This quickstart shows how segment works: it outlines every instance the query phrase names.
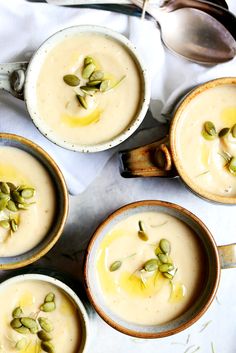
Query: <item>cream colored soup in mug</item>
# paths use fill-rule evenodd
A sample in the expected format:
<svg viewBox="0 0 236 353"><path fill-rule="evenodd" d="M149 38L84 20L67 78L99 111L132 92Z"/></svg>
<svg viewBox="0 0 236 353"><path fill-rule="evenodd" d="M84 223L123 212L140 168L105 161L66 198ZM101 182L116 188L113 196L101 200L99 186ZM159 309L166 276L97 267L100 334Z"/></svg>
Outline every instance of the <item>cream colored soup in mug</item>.
<svg viewBox="0 0 236 353"><path fill-rule="evenodd" d="M58 138L64 141L76 144L87 145L92 145L108 141L124 131L136 116L140 103L141 98L140 79L139 71L135 62L131 55L123 45L109 37L101 34L78 34L64 40L53 48L48 54L42 66L37 83L37 90L38 110L41 117L53 131ZM79 87L86 84L87 80L82 79L82 72L84 65L84 60L87 56L91 57L95 60L96 70L103 70L106 79L107 78L113 86L121 79L123 80L114 88L106 92L97 92L92 96L86 95L88 108L84 109L77 100L76 94L84 95ZM63 77L69 74L76 74L80 79L80 83L78 87L72 87L68 85L63 81Z"/></svg>
<svg viewBox="0 0 236 353"><path fill-rule="evenodd" d="M50 333L52 339L50 342L53 344L55 353L78 353L81 340L81 326L78 312L74 304L64 292L57 287L49 283L42 281L26 280L15 284L11 284L0 290L0 309L1 313L0 318L0 346L2 352L12 353L19 352L15 347L17 343L24 338L26 342L25 348L21 349L19 353L29 353L42 352L40 345L40 341L37 334L22 334L15 331L10 325L12 319L12 313L14 309L20 306L23 312L21 317L30 317L35 319L39 319L40 317L47 318L54 328ZM55 294L55 299L56 309L51 312L46 312L40 311L40 307L44 302L45 296L51 292ZM41 329L38 321L38 330Z"/></svg>
<svg viewBox="0 0 236 353"><path fill-rule="evenodd" d="M0 256L12 256L21 254L35 247L45 236L52 225L55 209L55 193L51 178L46 169L32 156L28 153L20 149L12 147L0 147L0 181L13 183L16 187L22 185L26 185L35 189L35 195L31 198L25 201L30 204L27 210L19 210L16 212L11 212L6 209L0 211L0 221L13 218L17 220L18 226L17 230L13 232L0 226Z"/></svg>
<svg viewBox="0 0 236 353"><path fill-rule="evenodd" d="M149 325L163 324L168 322L184 313L195 300L202 286L204 280L203 273L203 261L201 248L194 232L185 224L176 218L166 214L157 212L146 212L133 215L121 221L106 235L102 241L97 254L96 263L98 280L106 303L110 309L124 320L138 324ZM169 240L171 248L168 262L172 261L175 268L175 274L172 280L165 277L159 270L148 272L143 270L145 262L151 259L157 259L155 252L161 239ZM148 238L145 242L138 235L139 228L138 223L141 219L143 223L145 232ZM111 271L111 265L120 260L122 265L115 271Z"/></svg>
<svg viewBox="0 0 236 353"><path fill-rule="evenodd" d="M232 157L236 157L236 140L231 133L222 138L216 138L213 140L206 140L202 135L203 128L206 121L210 121L214 123L217 133L223 128L227 127L231 128L236 122L236 87L233 85L222 85L217 87L211 88L198 95L187 105L182 114L177 131L177 150L181 165L188 178L198 187L203 190L216 195L231 196L236 196L236 176L231 173L226 166L227 162L225 158L225 153Z"/></svg>

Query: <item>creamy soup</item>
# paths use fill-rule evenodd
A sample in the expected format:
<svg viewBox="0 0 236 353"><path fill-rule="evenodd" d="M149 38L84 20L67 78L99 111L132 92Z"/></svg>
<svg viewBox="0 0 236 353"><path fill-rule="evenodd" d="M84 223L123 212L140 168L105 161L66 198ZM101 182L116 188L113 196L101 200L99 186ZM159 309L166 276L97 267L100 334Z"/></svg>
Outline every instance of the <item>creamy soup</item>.
<svg viewBox="0 0 236 353"><path fill-rule="evenodd" d="M156 212L146 212L133 215L121 221L106 235L102 241L97 254L96 263L98 280L106 303L111 310L126 321L146 325L164 324L184 313L193 302L201 289L203 281L203 261L201 248L197 237L189 227L179 220L169 215ZM162 239L170 245L170 251L165 253L160 247ZM139 221L142 222L144 233L140 232Z"/></svg>
<svg viewBox="0 0 236 353"><path fill-rule="evenodd" d="M15 188L21 186L26 187L30 190L34 190L34 194L29 198L27 197L23 200L25 209L17 208L12 211L5 207L0 212L0 256L10 256L22 254L36 246L45 236L52 225L55 208L55 193L51 178L45 168L35 158L25 151L12 147L0 147L0 181L14 184ZM8 222L8 224L12 222L16 223L16 229L12 228L4 227L4 222ZM12 198L12 191L10 196L5 194L2 196L10 198L14 202L15 207L21 203ZM26 195L19 190L18 195ZM0 202L1 204L2 191L0 194ZM0 184L1 191L2 189Z"/></svg>
<svg viewBox="0 0 236 353"><path fill-rule="evenodd" d="M11 284L0 290L0 303L1 308L0 323L0 351L10 353L18 352L23 353L30 353L43 352L41 345L42 340L38 336L38 331L43 331L50 335L51 340L47 342L53 345L55 353L78 353L81 340L81 326L78 312L74 304L64 292L57 287L49 283L42 281L26 280L15 284ZM36 320L36 328L35 333L28 332L24 334L16 331L12 326L18 326L12 322L15 316L13 313L16 308L20 312L19 319L27 317ZM45 298L49 293L54 294L55 310L50 312L40 311L40 308L44 302ZM45 331L41 326L40 321L42 317L49 323L49 330ZM17 345L21 344L23 348L17 350Z"/></svg>
<svg viewBox="0 0 236 353"><path fill-rule="evenodd" d="M231 131L236 121L236 87L232 85L225 85L209 89L198 95L190 102L183 112L177 130L177 150L181 165L188 178L198 187L203 190L216 195L231 196L236 196L236 165L231 172L229 166L231 161L236 155L236 134L234 138ZM209 121L213 123L215 128L215 133L213 130L213 136L204 135L205 129L204 124ZM221 137L219 135L223 128L228 128L230 131ZM234 165L236 161L233 159Z"/></svg>
<svg viewBox="0 0 236 353"><path fill-rule="evenodd" d="M139 108L141 97L141 82L138 68L131 54L119 42L101 34L81 34L65 39L50 51L43 64L37 82L37 92L38 110L41 117L60 140L76 144L92 145L108 141L123 132L135 117ZM84 79L82 74L85 67L86 58L92 58L96 71L102 72L103 78L109 85L109 89L103 93L99 90L101 79L95 87L96 91L85 92L80 88L89 84L89 78ZM77 86L70 86L62 79L67 75L75 75L80 81ZM83 107L77 95L81 96L86 100L87 108Z"/></svg>

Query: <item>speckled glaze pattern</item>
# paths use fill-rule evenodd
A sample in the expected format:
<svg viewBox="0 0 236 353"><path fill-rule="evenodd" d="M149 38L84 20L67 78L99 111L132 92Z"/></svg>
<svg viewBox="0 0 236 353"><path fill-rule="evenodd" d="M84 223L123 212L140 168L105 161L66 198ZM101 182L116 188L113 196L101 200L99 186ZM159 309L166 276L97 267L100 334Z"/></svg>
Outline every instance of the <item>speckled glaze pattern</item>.
<svg viewBox="0 0 236 353"><path fill-rule="evenodd" d="M190 326L200 318L209 307L216 294L218 288L220 276L220 261L217 247L213 237L207 227L192 213L178 205L162 201L149 200L147 201L142 201L129 204L119 209L109 216L97 229L93 235L88 246L87 251L84 268L84 274L87 294L91 303L97 312L109 325L125 334L142 338L160 338L175 334L185 329ZM205 253L207 262L207 274L203 289L194 305L190 308L182 315L176 319L166 324L150 326L133 324L125 321L116 315L106 306L98 281L96 274L95 262L97 251L102 240L107 233L120 221L136 213L145 212L153 212L153 211L165 213L177 218L185 223L193 229L201 244L202 248Z"/></svg>
<svg viewBox="0 0 236 353"><path fill-rule="evenodd" d="M57 200L56 201L57 209L56 209L54 221L48 233L38 245L26 253L17 256L7 257L0 257L0 270L14 269L25 266L34 262L46 254L55 244L61 235L62 234L67 217L68 211L68 194L66 184L63 175L55 162L43 149L31 141L23 137L16 135L5 133L0 133L0 146L6 146L18 148L30 154L42 164L48 172L52 179L54 186Z"/></svg>

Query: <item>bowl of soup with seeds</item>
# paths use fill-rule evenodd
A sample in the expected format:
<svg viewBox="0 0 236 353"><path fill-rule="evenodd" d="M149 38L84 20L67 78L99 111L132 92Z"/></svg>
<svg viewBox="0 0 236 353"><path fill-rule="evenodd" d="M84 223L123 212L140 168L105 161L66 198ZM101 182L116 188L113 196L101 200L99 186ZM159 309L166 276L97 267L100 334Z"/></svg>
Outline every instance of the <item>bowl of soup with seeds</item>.
<svg viewBox="0 0 236 353"><path fill-rule="evenodd" d="M127 38L107 28L96 26L75 26L58 32L44 42L34 55L28 66L25 85L25 98L28 110L35 124L45 136L60 146L77 151L88 152L94 152L110 148L120 143L130 136L142 122L148 108L150 96L147 74L139 57L134 47Z"/></svg>
<svg viewBox="0 0 236 353"><path fill-rule="evenodd" d="M43 352L52 353L81 353L87 351L88 339L88 316L82 303L74 291L62 282L52 277L39 274L27 274L14 277L5 281L0 284L0 302L5 304L1 306L1 311L0 324L1 328L0 337L0 347L3 352L14 353L18 352L25 353Z"/></svg>
<svg viewBox="0 0 236 353"><path fill-rule="evenodd" d="M46 253L55 243L60 236L62 232L67 215L68 201L67 190L63 176L55 163L46 152L32 142L20 136L8 134L0 134L0 269L7 269L20 267L35 261Z"/></svg>
<svg viewBox="0 0 236 353"><path fill-rule="evenodd" d="M88 248L84 271L88 296L95 309L102 318L115 329L132 336L144 338L155 338L164 337L179 332L194 323L205 312L211 301L218 285L218 273L219 267L218 252L213 239L206 227L194 215L179 206L161 201L140 201L123 207L116 211L103 222L95 232L90 241Z"/></svg>

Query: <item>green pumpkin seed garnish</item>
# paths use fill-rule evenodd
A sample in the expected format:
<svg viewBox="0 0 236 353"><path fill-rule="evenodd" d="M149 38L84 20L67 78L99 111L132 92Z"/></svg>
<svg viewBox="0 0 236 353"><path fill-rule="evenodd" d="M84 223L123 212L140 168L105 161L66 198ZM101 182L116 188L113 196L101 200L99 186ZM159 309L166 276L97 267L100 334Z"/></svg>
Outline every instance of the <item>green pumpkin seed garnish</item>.
<svg viewBox="0 0 236 353"><path fill-rule="evenodd" d="M10 229L10 224L8 220L1 220L0 222L0 226L5 229L8 230Z"/></svg>
<svg viewBox="0 0 236 353"><path fill-rule="evenodd" d="M52 343L47 341L43 341L42 340L41 345L42 350L48 353L54 353L54 347Z"/></svg>
<svg viewBox="0 0 236 353"><path fill-rule="evenodd" d="M27 188L21 191L21 195L24 199L28 199L33 197L35 193L35 189L33 188Z"/></svg>
<svg viewBox="0 0 236 353"><path fill-rule="evenodd" d="M234 124L231 129L232 136L235 138L236 138L236 124Z"/></svg>
<svg viewBox="0 0 236 353"><path fill-rule="evenodd" d="M204 124L204 129L208 135L215 136L217 135L216 129L214 124L210 121L206 121Z"/></svg>
<svg viewBox="0 0 236 353"><path fill-rule="evenodd" d="M140 221L138 222L139 228L138 235L141 240L146 241L149 239L145 231L144 230L144 222Z"/></svg>
<svg viewBox="0 0 236 353"><path fill-rule="evenodd" d="M170 273L166 272L165 272L163 273L162 273L164 277L168 278L168 279L172 280L174 276Z"/></svg>
<svg viewBox="0 0 236 353"><path fill-rule="evenodd" d="M20 351L26 348L27 344L27 342L26 338L23 338L18 341L17 342L15 346L15 348L19 351Z"/></svg>
<svg viewBox="0 0 236 353"><path fill-rule="evenodd" d="M110 266L109 269L111 272L117 271L121 266L122 264L122 262L118 260L118 261L113 262Z"/></svg>
<svg viewBox="0 0 236 353"><path fill-rule="evenodd" d="M15 219L11 219L10 222L10 226L12 231L15 232L17 231L18 227L17 223Z"/></svg>
<svg viewBox="0 0 236 353"><path fill-rule="evenodd" d="M157 256L162 253L162 249L161 251L160 247L157 247L155 250L155 255Z"/></svg>
<svg viewBox="0 0 236 353"><path fill-rule="evenodd" d="M22 326L18 328L13 329L16 331L21 334L29 334L30 332L30 330L24 326Z"/></svg>
<svg viewBox="0 0 236 353"><path fill-rule="evenodd" d="M29 204L25 203L24 204L18 203L17 206L18 209L21 210L28 210L29 206Z"/></svg>
<svg viewBox="0 0 236 353"><path fill-rule="evenodd" d="M32 319L34 318L26 317L24 317L20 319L21 322L23 326L29 329L33 329L38 328L38 326L36 320Z"/></svg>
<svg viewBox="0 0 236 353"><path fill-rule="evenodd" d="M65 75L63 78L64 82L68 85L71 86L75 87L73 86L78 86L80 82L80 80L77 76L72 74L67 74L69 75Z"/></svg>
<svg viewBox="0 0 236 353"><path fill-rule="evenodd" d="M159 266L159 271L162 272L167 272L174 269L173 265L168 263L166 263Z"/></svg>
<svg viewBox="0 0 236 353"><path fill-rule="evenodd" d="M6 208L8 201L7 199L0 199L0 211L2 211Z"/></svg>
<svg viewBox="0 0 236 353"><path fill-rule="evenodd" d="M209 135L204 129L202 132L202 135L205 139L210 141L215 139L217 137L214 135Z"/></svg>
<svg viewBox="0 0 236 353"><path fill-rule="evenodd" d="M54 302L53 301L51 302L47 302L45 303L40 306L40 310L46 312L51 312L55 310L56 306Z"/></svg>
<svg viewBox="0 0 236 353"><path fill-rule="evenodd" d="M94 61L92 57L87 56L86 58L85 56L84 62L84 66L88 66L86 65L93 63L94 65Z"/></svg>
<svg viewBox="0 0 236 353"><path fill-rule="evenodd" d="M111 84L110 80L106 79L107 80L103 80L100 85L100 92L105 92L109 90L111 85Z"/></svg>
<svg viewBox="0 0 236 353"><path fill-rule="evenodd" d="M0 192L0 199L5 199L9 201L10 199L10 195L8 194L6 194L2 192Z"/></svg>
<svg viewBox="0 0 236 353"><path fill-rule="evenodd" d="M38 321L41 328L48 333L49 333L53 330L53 326L50 320L46 318L42 317L39 317Z"/></svg>
<svg viewBox="0 0 236 353"><path fill-rule="evenodd" d="M45 303L49 302L53 302L55 299L55 294L52 292L51 292L47 294L44 300Z"/></svg>
<svg viewBox="0 0 236 353"><path fill-rule="evenodd" d="M86 98L77 94L76 96L81 106L85 109L89 108L88 107L86 100Z"/></svg>
<svg viewBox="0 0 236 353"><path fill-rule="evenodd" d="M9 185L5 182L1 182L0 187L2 192L6 194L10 194L10 189Z"/></svg>
<svg viewBox="0 0 236 353"><path fill-rule="evenodd" d="M158 253L158 257L160 261L164 264L169 262L169 257L165 254L160 253L159 255Z"/></svg>
<svg viewBox="0 0 236 353"><path fill-rule="evenodd" d="M12 196L13 200L17 203L21 203L22 205L25 201L23 197L22 197L18 191L14 191L12 192Z"/></svg>
<svg viewBox="0 0 236 353"><path fill-rule="evenodd" d="M104 75L103 71L99 70L97 70L93 72L89 79L91 81L99 80L101 81L103 79Z"/></svg>
<svg viewBox="0 0 236 353"><path fill-rule="evenodd" d="M92 86L81 86L80 88L83 93L88 94L86 93L91 93L99 91L100 90L96 87Z"/></svg>
<svg viewBox="0 0 236 353"><path fill-rule="evenodd" d="M221 138L225 136L229 133L230 129L231 128L226 128L228 127L224 128L223 128L219 131L218 136Z"/></svg>
<svg viewBox="0 0 236 353"><path fill-rule="evenodd" d="M13 329L19 328L23 325L22 324L19 318L14 318L10 323L10 324Z"/></svg>
<svg viewBox="0 0 236 353"><path fill-rule="evenodd" d="M156 271L158 268L158 260L156 259L151 259L147 261L146 261L144 265L144 267L145 271L150 272Z"/></svg>
<svg viewBox="0 0 236 353"><path fill-rule="evenodd" d="M6 208L11 211L13 212L17 212L18 210L18 209L14 201L10 200L7 202Z"/></svg>
<svg viewBox="0 0 236 353"><path fill-rule="evenodd" d="M229 163L228 164L228 168L230 172L234 175L236 175L236 157L232 157Z"/></svg>
<svg viewBox="0 0 236 353"><path fill-rule="evenodd" d="M91 87L96 86L97 86L101 84L102 81L100 80L95 80L87 82L87 86L89 87L93 86Z"/></svg>
<svg viewBox="0 0 236 353"><path fill-rule="evenodd" d="M17 307L13 310L12 315L12 317L15 318L20 318L22 316L23 312L22 308L21 307Z"/></svg>
<svg viewBox="0 0 236 353"><path fill-rule="evenodd" d="M37 333L39 339L43 341L48 341L52 340L52 336L48 333L42 330Z"/></svg>
<svg viewBox="0 0 236 353"><path fill-rule="evenodd" d="M82 77L85 79L89 79L89 78L95 70L96 67L95 67L94 63L89 63L91 64L86 65L83 70L82 73Z"/></svg>
<svg viewBox="0 0 236 353"><path fill-rule="evenodd" d="M39 329L38 327L35 327L30 329L30 333L34 334L38 334L36 333L40 330Z"/></svg>
<svg viewBox="0 0 236 353"><path fill-rule="evenodd" d="M163 253L168 255L169 253L170 255L171 248L170 243L169 241L165 239L161 239L159 243L159 246Z"/></svg>

